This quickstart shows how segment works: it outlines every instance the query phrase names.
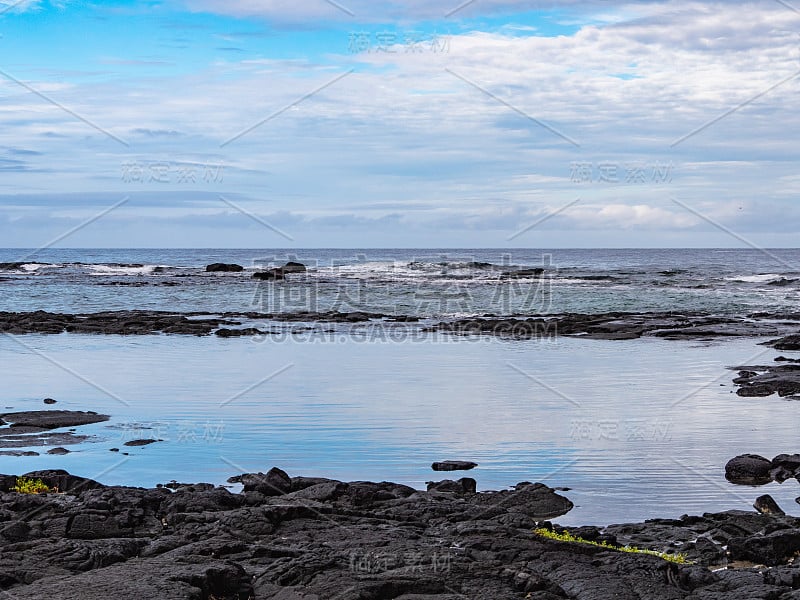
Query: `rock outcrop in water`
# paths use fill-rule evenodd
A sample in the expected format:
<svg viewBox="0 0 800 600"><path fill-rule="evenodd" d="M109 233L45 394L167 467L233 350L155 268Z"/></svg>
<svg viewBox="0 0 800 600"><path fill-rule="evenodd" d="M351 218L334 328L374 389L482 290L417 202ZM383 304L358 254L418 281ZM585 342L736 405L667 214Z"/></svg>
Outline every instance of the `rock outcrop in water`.
<svg viewBox="0 0 800 600"><path fill-rule="evenodd" d="M77 444L87 440L88 436L78 434L72 431L62 432L51 431L60 428L75 427L102 422L109 420L109 416L92 412L60 410L42 410L34 411L11 412L0 414L0 448L22 448L34 446L61 445Z"/></svg>
<svg viewBox="0 0 800 600"><path fill-rule="evenodd" d="M17 477L0 475L0 588L17 600L48 598L75 600L166 598L173 600L386 600L610 599L651 600L788 600L795 597L800 567L789 563L800 546L800 520L786 516L737 511L598 528L583 527L572 530L573 536L668 553L681 552L695 564L676 564L651 555L619 552L608 548L549 540L532 531L571 508L571 503L543 484L522 483L507 491L475 493L465 490L423 492L395 483L345 482L321 478L290 477L278 468L267 473L238 475L246 490L238 494L209 484L177 484L154 489L110 487L60 471L42 471L26 474L60 491L32 496L10 491ZM742 565L732 570L712 571L705 567L731 560L769 565L773 568Z"/></svg>
<svg viewBox="0 0 800 600"><path fill-rule="evenodd" d="M206 266L206 272L241 272L245 269L243 266L237 264L225 263L214 263Z"/></svg>
<svg viewBox="0 0 800 600"><path fill-rule="evenodd" d="M271 268L267 270L254 273L252 278L263 280L284 280L287 274L296 273L304 273L308 270L305 265L301 263L289 261L284 266Z"/></svg>
<svg viewBox="0 0 800 600"><path fill-rule="evenodd" d="M800 482L800 454L779 454L771 460L757 454L743 454L730 459L726 465L725 470L726 479L733 483L743 485L762 485L772 482L782 483L792 478L797 478Z"/></svg>

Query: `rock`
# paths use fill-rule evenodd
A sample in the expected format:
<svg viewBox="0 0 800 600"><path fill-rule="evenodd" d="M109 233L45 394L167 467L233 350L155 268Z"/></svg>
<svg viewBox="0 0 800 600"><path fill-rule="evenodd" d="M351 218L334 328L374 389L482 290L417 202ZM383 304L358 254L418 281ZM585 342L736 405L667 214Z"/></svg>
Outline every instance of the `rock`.
<svg viewBox="0 0 800 600"><path fill-rule="evenodd" d="M725 467L725 478L732 483L743 485L762 485L771 481L770 471L772 467L771 461L761 456L753 454L746 454L735 457L729 460Z"/></svg>
<svg viewBox="0 0 800 600"><path fill-rule="evenodd" d="M23 266L28 263L18 262L0 262L0 270L21 270Z"/></svg>
<svg viewBox="0 0 800 600"><path fill-rule="evenodd" d="M789 470L782 466L772 468L769 472L770 478L778 483L782 483L787 480L795 476L794 472Z"/></svg>
<svg viewBox="0 0 800 600"><path fill-rule="evenodd" d="M432 463L431 468L435 471L444 471L467 470L473 469L474 467L478 466L477 463L467 461L463 461L445 460L447 461L436 462Z"/></svg>
<svg viewBox="0 0 800 600"><path fill-rule="evenodd" d="M206 272L240 272L244 270L243 266L236 264L214 263L206 266Z"/></svg>
<svg viewBox="0 0 800 600"><path fill-rule="evenodd" d="M800 454L779 454L771 460L773 468L783 468L793 473L800 471Z"/></svg>
<svg viewBox="0 0 800 600"><path fill-rule="evenodd" d="M46 411L27 411L1 414L0 418L11 424L11 428L33 427L43 429L51 429L77 426L97 423L109 420L109 416L93 412L58 410L48 410Z"/></svg>
<svg viewBox="0 0 800 600"><path fill-rule="evenodd" d="M541 523L543 516L571 508L571 502L543 484L523 482L509 490L465 494L421 491L390 482L344 482L321 478L290 478L278 468L260 477L273 479L286 493L272 497L255 490L236 494L210 484L167 484L175 489L91 486L61 470L37 473L73 490L63 494L28 495L4 491L17 477L0 475L0 589L16 599L108 600L133 598L319 600L326 598L398 599L527 598L534 600L596 599L701 600L789 600L800 586L800 568L785 564L797 549L800 518L738 511L610 526L603 530L588 526L569 530L583 538L659 551L685 552L694 565L675 565L654 556L616 552L594 546L548 540L531 532L538 525L560 531L560 526ZM702 566L722 563L726 543L735 559L773 565L772 569L725 569L712 572Z"/></svg>
<svg viewBox="0 0 800 600"><path fill-rule="evenodd" d="M784 515L785 513L778 505L776 501L771 496L767 494L758 497L755 501L753 506L759 513L763 514Z"/></svg>
<svg viewBox="0 0 800 600"><path fill-rule="evenodd" d="M748 561L769 566L774 566L785 563L798 552L800 552L800 530L784 530L762 535L758 535L747 537L740 537L729 539L728 548L731 559Z"/></svg>
<svg viewBox="0 0 800 600"><path fill-rule="evenodd" d="M69 474L67 471L55 469L48 469L29 472L24 474L23 477L34 479L41 479L48 487L56 489L61 493L76 494L91 490L102 489L106 487L98 482L93 480ZM0 491L7 492L16 484L16 477L0 476Z"/></svg>
<svg viewBox="0 0 800 600"><path fill-rule="evenodd" d="M792 334L781 338L768 341L763 344L779 350L800 350L800 334Z"/></svg>
<svg viewBox="0 0 800 600"><path fill-rule="evenodd" d="M287 274L300 273L305 273L307 270L306 266L301 263L289 261L283 267L275 267L262 271L254 273L253 278L264 280L271 280L276 281L285 279Z"/></svg>
<svg viewBox="0 0 800 600"><path fill-rule="evenodd" d="M34 451L9 450L0 450L0 456L28 457L33 456L39 456L39 453Z"/></svg>
<svg viewBox="0 0 800 600"><path fill-rule="evenodd" d="M266 474L262 473L256 473L244 474L239 477L239 481L243 484L245 492L255 491L267 496L277 496L286 494L292 491L292 481L286 472L273 466Z"/></svg>
<svg viewBox="0 0 800 600"><path fill-rule="evenodd" d="M263 280L268 280L276 281L285 279L285 273L282 268L273 268L266 271L258 272L253 273L252 277L256 279Z"/></svg>
<svg viewBox="0 0 800 600"><path fill-rule="evenodd" d="M263 335L269 332L267 332L254 328L230 329L222 328L215 332L215 336L226 338L236 337L257 336Z"/></svg>
<svg viewBox="0 0 800 600"><path fill-rule="evenodd" d="M164 440L156 439L149 438L147 439L142 439L132 440L124 443L125 446L134 447L143 446L162 441Z"/></svg>
<svg viewBox="0 0 800 600"><path fill-rule="evenodd" d="M289 261L282 267L283 273L303 273L307 271L306 267L303 263Z"/></svg>
<svg viewBox="0 0 800 600"><path fill-rule="evenodd" d="M464 494L476 494L476 481L472 478L462 478L456 481L450 480L444 480L437 482L427 482L427 491Z"/></svg>
<svg viewBox="0 0 800 600"><path fill-rule="evenodd" d="M44 405L45 404L51 405L56 403L57 401L51 398L45 398L43 401Z"/></svg>
<svg viewBox="0 0 800 600"><path fill-rule="evenodd" d="M65 455L71 452L67 449L62 447L57 447L49 450L47 452L48 455Z"/></svg>
<svg viewBox="0 0 800 600"><path fill-rule="evenodd" d="M799 281L796 279L789 279L781 277L779 279L768 282L767 285L772 286L785 287L796 283Z"/></svg>

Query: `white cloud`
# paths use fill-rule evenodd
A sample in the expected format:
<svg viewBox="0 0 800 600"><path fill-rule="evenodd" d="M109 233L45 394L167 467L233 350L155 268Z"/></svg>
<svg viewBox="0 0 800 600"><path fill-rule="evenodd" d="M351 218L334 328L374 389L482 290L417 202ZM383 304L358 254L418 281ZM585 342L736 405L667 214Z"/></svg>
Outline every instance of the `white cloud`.
<svg viewBox="0 0 800 600"><path fill-rule="evenodd" d="M296 58L246 57L241 60L218 60L188 75L158 76L158 68L131 79L70 83L65 76L26 82L74 112L132 144L127 149L66 112L8 80L0 82L0 145L33 148L43 154L24 158L27 166L56 172L53 178L33 177L24 171L4 173L0 191L56 192L62 189L124 192L143 188L122 180L123 161L137 160L143 164L216 161L226 164L225 179L217 188L196 181L195 189L232 192L269 200L277 213L357 227L382 227L380 219L395 214L407 227L513 231L580 196L581 203L548 223L547 228L665 231L690 231L709 226L668 200L673 195L724 223L766 228L769 217L784 226L780 211L793 211L788 193L795 193L800 121L795 101L800 78L767 90L800 69L800 16L774 2L747 5L689 2L622 6L609 14L600 5L583 16L613 25L586 25L573 35L518 37L509 32L472 32L450 37L447 52L409 52L400 44L389 53L348 54L346 34L325 56ZM264 16L297 9L290 3L235 1L226 5L208 0L192 0L192 7ZM625 183L626 165L675 164L670 185ZM572 163L590 162L596 176L601 161L618 165L617 182L576 182L571 179ZM388 5L390 10L419 15L442 6L414 2ZM308 14L333 9L322 1L302 4ZM222 149L220 144L257 123L263 124ZM675 147L669 144L707 123L708 127ZM486 11L509 8L510 4L480 2ZM171 189L146 181L146 188L168 194ZM578 149L546 127L577 141ZM748 100L754 100L716 121L710 122ZM774 210L763 211L764 201L774 201ZM360 213L347 206L372 206ZM352 67L356 71L333 82Z"/></svg>

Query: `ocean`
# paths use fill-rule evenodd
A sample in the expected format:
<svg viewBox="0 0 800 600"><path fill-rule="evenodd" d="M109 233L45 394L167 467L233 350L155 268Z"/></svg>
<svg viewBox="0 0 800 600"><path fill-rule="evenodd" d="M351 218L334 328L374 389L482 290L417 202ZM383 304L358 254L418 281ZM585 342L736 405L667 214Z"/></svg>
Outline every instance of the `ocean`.
<svg viewBox="0 0 800 600"><path fill-rule="evenodd" d="M45 396L57 399L56 408L97 411L111 415L111 421L80 428L94 437L65 456L0 457L0 473L19 473L42 468L61 468L111 484L153 485L174 480L222 484L231 475L279 466L293 475L395 481L421 488L442 475L429 470L434 460L461 459L480 463L466 475L476 478L479 489L500 489L526 480L564 488L577 507L558 521L564 524L608 523L736 508L747 509L758 494L770 492L790 514L799 490L793 480L756 489L726 483L723 464L736 454L796 452L797 404L780 398L741 398L734 393L732 365L770 362L780 353L759 345L760 338L598 340L563 337L534 339L476 338L415 330L414 335L356 336L342 323L324 323L331 336L283 336L227 339L173 335L0 335L4 405L8 411L42 409ZM419 317L422 325L467 316L673 310L718 315L746 315L759 312L800 312L800 250L386 250L205 250L113 250L51 249L36 252L6 248L0 254L0 266L0 311L93 312L128 309L215 313L369 312ZM291 260L304 263L310 270L281 282L255 281L252 272ZM242 264L242 273L205 273L205 265L218 262ZM141 448L126 448L124 442L143 437L164 440Z"/></svg>

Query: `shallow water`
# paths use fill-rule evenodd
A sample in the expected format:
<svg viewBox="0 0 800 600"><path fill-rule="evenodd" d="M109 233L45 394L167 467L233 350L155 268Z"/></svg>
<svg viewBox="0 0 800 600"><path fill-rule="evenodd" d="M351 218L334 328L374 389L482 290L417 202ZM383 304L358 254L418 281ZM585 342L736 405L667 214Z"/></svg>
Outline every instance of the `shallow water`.
<svg viewBox="0 0 800 600"><path fill-rule="evenodd" d="M106 412L112 421L80 429L97 435L95 442L72 447L69 456L0 457L0 472L17 473L42 468L61 468L111 484L153 485L171 480L223 483L230 475L280 466L293 475L317 475L344 479L393 480L424 489L425 481L461 474L434 474L429 463L443 459L475 460L481 466L465 474L477 478L479 489L498 489L526 480L567 487L577 508L558 521L566 524L619 522L735 508L748 509L757 495L771 492L788 513L800 513L793 500L800 492L795 480L757 488L734 486L724 480L724 463L734 455L752 451L766 456L795 451L799 404L776 398L748 399L735 396L728 365L768 363L779 354L748 338L711 344L655 339L608 341L567 338L518 341L424 336L400 343L345 339L337 343L306 343L170 336L32 336L0 336L0 357L3 367L3 405L11 410L41 409L44 396L58 399L57 408ZM123 442L152 436L166 440L146 447L125 449ZM108 451L113 446L130 452L128 457Z"/></svg>

